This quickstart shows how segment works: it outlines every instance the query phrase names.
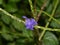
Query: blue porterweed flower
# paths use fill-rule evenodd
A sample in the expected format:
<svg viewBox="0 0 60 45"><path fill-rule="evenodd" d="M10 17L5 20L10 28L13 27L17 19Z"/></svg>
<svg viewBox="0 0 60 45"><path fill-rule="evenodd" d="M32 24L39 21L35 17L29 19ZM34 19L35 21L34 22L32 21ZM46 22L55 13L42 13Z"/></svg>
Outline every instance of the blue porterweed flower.
<svg viewBox="0 0 60 45"><path fill-rule="evenodd" d="M38 24L37 23L33 18L28 18L25 16L22 17L25 18L25 25L27 29L33 30L34 26Z"/></svg>

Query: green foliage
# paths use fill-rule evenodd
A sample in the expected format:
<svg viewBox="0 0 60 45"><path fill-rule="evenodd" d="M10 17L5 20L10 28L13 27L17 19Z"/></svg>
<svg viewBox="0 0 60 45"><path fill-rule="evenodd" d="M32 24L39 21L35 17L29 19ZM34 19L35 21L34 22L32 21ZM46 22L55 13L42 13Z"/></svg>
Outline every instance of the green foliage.
<svg viewBox="0 0 60 45"><path fill-rule="evenodd" d="M2 21L6 23L6 24L10 24L10 23L12 19L10 17L3 14L1 17Z"/></svg>
<svg viewBox="0 0 60 45"><path fill-rule="evenodd" d="M0 0L0 6L3 2L3 0Z"/></svg>
<svg viewBox="0 0 60 45"><path fill-rule="evenodd" d="M11 2L15 3L20 1L22 0L9 0L9 2Z"/></svg>
<svg viewBox="0 0 60 45"><path fill-rule="evenodd" d="M13 40L13 36L12 35L7 33L8 31L9 33L9 29L7 27L3 26L2 28L2 32L1 30L2 34L1 32L2 37L6 39L7 40L11 40L12 41Z"/></svg>
<svg viewBox="0 0 60 45"><path fill-rule="evenodd" d="M21 30L25 30L25 27L23 23L21 22L20 24L18 21L14 20L13 19L12 24L16 29Z"/></svg>
<svg viewBox="0 0 60 45"><path fill-rule="evenodd" d="M60 0L30 0L30 2L29 2L29 0L0 0L0 8L2 8L3 10L0 9L0 45L60 45L59 42L60 42L60 35L59 34L60 34L60 32L58 31L60 29ZM24 15L28 17L30 17L30 18L33 17L35 15L36 16L40 13L40 17L39 16L38 25L40 26L38 28L36 27L36 28L34 28L34 30L29 30L29 29L26 29L25 24L22 22L26 20L21 17L24 16ZM41 38L41 40L38 40L39 38ZM56 29L56 33L54 29ZM33 3L30 5L30 3ZM33 13L33 11L36 11ZM41 29L38 29L40 27ZM53 32L50 32L50 31L53 31ZM45 31L48 30L47 32ZM35 8L37 9L35 10ZM53 16L51 16L52 14ZM37 16L36 18L38 18ZM40 42L42 42L42 44ZM57 23L58 20L58 23ZM35 2L35 1L37 1ZM35 4L35 3L37 3ZM31 8L31 7L33 7ZM10 14L12 14L10 15ZM49 18L51 18L49 19ZM45 25L45 24L47 24ZM44 27L44 26L46 26ZM42 29L42 31L41 30ZM45 29L47 29L45 30ZM51 30L51 29L53 29ZM42 37L44 37L42 38ZM40 12L39 12L40 11ZM17 17L17 18L16 18ZM42 26L43 26L43 27ZM42 28L41 27L42 27ZM50 31L49 31L50 30ZM45 33L46 32L46 33ZM42 33L42 34L41 33Z"/></svg>
<svg viewBox="0 0 60 45"><path fill-rule="evenodd" d="M51 22L50 26L54 28L60 28L60 24L56 23L55 21L51 21ZM60 21L60 19L56 19L59 21Z"/></svg>
<svg viewBox="0 0 60 45"><path fill-rule="evenodd" d="M43 44L46 45L58 45L59 44L58 41L57 37L52 33L50 32L46 32L43 39Z"/></svg>
<svg viewBox="0 0 60 45"><path fill-rule="evenodd" d="M5 9L9 12L13 12L12 13L17 11L18 10L15 3L9 3L5 5Z"/></svg>

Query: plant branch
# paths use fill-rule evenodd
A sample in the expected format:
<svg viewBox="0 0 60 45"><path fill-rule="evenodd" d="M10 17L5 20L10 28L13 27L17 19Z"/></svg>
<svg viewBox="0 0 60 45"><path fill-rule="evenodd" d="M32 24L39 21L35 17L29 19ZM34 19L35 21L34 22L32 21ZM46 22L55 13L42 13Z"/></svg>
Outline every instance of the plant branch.
<svg viewBox="0 0 60 45"><path fill-rule="evenodd" d="M46 6L46 1L48 0L45 0L37 16L36 19L38 22L40 15L41 17L42 12Z"/></svg>
<svg viewBox="0 0 60 45"><path fill-rule="evenodd" d="M37 14L36 7L37 0L34 0L34 13L35 17L36 17ZM35 19L36 19L36 18L35 18Z"/></svg>
<svg viewBox="0 0 60 45"><path fill-rule="evenodd" d="M0 11L1 11L8 16L9 16L13 19L18 21L19 22L25 23L24 22L24 21L19 19L19 18L16 17L10 14L1 8L0 7ZM35 28L39 28L43 29L44 28L44 29L46 28L44 27L40 26L36 26ZM50 28L48 29L47 27L46 29L49 30L52 28ZM56 30L60 30L60 29L56 29ZM54 30L53 28L52 30ZM52 18L53 18L53 17L52 16Z"/></svg>
<svg viewBox="0 0 60 45"><path fill-rule="evenodd" d="M13 19L18 21L19 22L26 23L24 21L19 18L16 17L10 14L6 11L1 8L0 7L0 11L7 15L8 16L9 16ZM40 26L37 25L37 26L34 27L36 28L44 29L50 31L56 31L60 32L60 29L56 29L48 28ZM1 31L0 33L2 33ZM44 31L44 30L43 30L43 31Z"/></svg>
<svg viewBox="0 0 60 45"><path fill-rule="evenodd" d="M1 11L8 16L9 16L13 19L17 20L17 21L25 23L24 21L20 20L20 18L18 18L15 16L13 16L1 8L0 7L0 11Z"/></svg>
<svg viewBox="0 0 60 45"><path fill-rule="evenodd" d="M31 0L28 0L30 5L31 10L33 15L32 15L35 19L34 10L33 5Z"/></svg>
<svg viewBox="0 0 60 45"><path fill-rule="evenodd" d="M41 12L45 14L48 16L53 19L53 20L59 24L60 24L60 21L59 21L53 17L49 16L51 15L44 11ZM38 11L39 11L39 10L38 9Z"/></svg>
<svg viewBox="0 0 60 45"><path fill-rule="evenodd" d="M35 28L39 28L43 30L44 32L44 30L49 31L55 31L60 32L60 29L56 29L48 28L40 26L35 26Z"/></svg>
<svg viewBox="0 0 60 45"><path fill-rule="evenodd" d="M49 17L47 24L46 22L45 28L47 28L49 24L49 22L50 22L52 18L51 17L53 17L54 14L57 7L59 1L57 0L54 8L52 12L50 19ZM44 35L46 31L46 29L44 29L41 34L39 38L39 41L41 41L41 40Z"/></svg>
<svg viewBox="0 0 60 45"><path fill-rule="evenodd" d="M60 21L59 21L51 16L49 16L51 15L44 11L41 12L45 14L48 16L53 19L53 20L59 24L60 24Z"/></svg>
<svg viewBox="0 0 60 45"><path fill-rule="evenodd" d="M30 0L29 1L30 6L34 19L36 19L37 12L36 11L36 0L33 1L35 1L34 4L34 10L33 8L32 1ZM37 28L35 28L34 32L34 36L38 39L37 40L36 44L39 45L40 45L38 38L39 38L39 32Z"/></svg>

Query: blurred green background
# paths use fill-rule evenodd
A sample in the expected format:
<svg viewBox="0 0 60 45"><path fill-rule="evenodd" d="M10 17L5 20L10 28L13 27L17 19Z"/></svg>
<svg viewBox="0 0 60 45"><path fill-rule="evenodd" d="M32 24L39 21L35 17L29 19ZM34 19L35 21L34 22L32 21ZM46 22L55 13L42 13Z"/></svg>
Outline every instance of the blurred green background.
<svg viewBox="0 0 60 45"><path fill-rule="evenodd" d="M0 10L0 45L34 45L39 45L39 44L38 44L37 43L38 39L37 41L37 37L35 37L34 32L35 31L29 30L26 29L24 24L21 22L21 23L13 19L2 12ZM27 0L0 0L0 8L4 9L6 11L14 16L15 16L23 20L22 17L23 15L24 17L24 15L28 17L32 17L32 13L30 7L29 1ZM47 31L44 36L42 40L41 41L41 42L38 42L39 43L40 43L40 44L41 45L60 45L59 42L60 44L60 32L54 32L56 31L53 32ZM48 12L46 13L51 14L52 13L52 9L53 10L57 0L36 0L36 10L37 14L35 15L36 17L39 12L43 4L46 3L46 6L45 6L43 11ZM38 25L43 26L45 26L46 23L49 18L48 16L42 13L39 19L38 24ZM54 16L53 17L58 20L60 21L60 0L58 0L59 2L59 3L55 12ZM53 28L55 28L60 29L60 24L57 23L53 20L52 20L49 25L48 27ZM33 4L33 8L34 6L34 4L35 0L32 0ZM41 33L41 29L39 29L40 34Z"/></svg>

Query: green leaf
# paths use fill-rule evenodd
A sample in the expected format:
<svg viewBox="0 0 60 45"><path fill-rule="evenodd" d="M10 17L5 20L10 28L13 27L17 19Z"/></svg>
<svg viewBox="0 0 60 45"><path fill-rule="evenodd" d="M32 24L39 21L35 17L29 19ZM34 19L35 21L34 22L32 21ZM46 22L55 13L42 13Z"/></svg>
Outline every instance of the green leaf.
<svg viewBox="0 0 60 45"><path fill-rule="evenodd" d="M60 24L59 24L53 20L52 19L50 26L54 28L60 28ZM60 21L60 19L56 19L59 21Z"/></svg>
<svg viewBox="0 0 60 45"><path fill-rule="evenodd" d="M10 32L10 29L4 25L2 26L2 30L0 30L4 33L6 33Z"/></svg>
<svg viewBox="0 0 60 45"><path fill-rule="evenodd" d="M23 17L25 14L25 13L23 9L19 9L16 13L12 14L15 16L17 16L17 17L22 19L22 15Z"/></svg>
<svg viewBox="0 0 60 45"><path fill-rule="evenodd" d="M9 0L9 2L18 2L22 0L20 0Z"/></svg>
<svg viewBox="0 0 60 45"><path fill-rule="evenodd" d="M3 2L3 0L0 0L0 4L4 3Z"/></svg>
<svg viewBox="0 0 60 45"><path fill-rule="evenodd" d="M25 27L23 23L21 22L19 22L15 20L14 21L13 19L12 24L16 29L21 30L25 30Z"/></svg>
<svg viewBox="0 0 60 45"><path fill-rule="evenodd" d="M42 1L42 0L37 0L37 7L39 7L39 10L40 10L40 8L43 6L44 7L45 6L46 8L49 4L50 3L50 0L47 0L47 1L44 0ZM46 5L44 5L45 3L46 2ZM44 6L43 6L44 5Z"/></svg>
<svg viewBox="0 0 60 45"><path fill-rule="evenodd" d="M55 17L60 18L60 6L58 6L56 10Z"/></svg>
<svg viewBox="0 0 60 45"><path fill-rule="evenodd" d="M40 6L45 2L41 0L37 0L37 5Z"/></svg>
<svg viewBox="0 0 60 45"><path fill-rule="evenodd" d="M22 37L23 38L18 38L16 41L16 45L25 45L26 39Z"/></svg>
<svg viewBox="0 0 60 45"><path fill-rule="evenodd" d="M7 3L9 4L5 5L5 10L7 10L7 11L12 13L17 11L17 7L15 3Z"/></svg>
<svg viewBox="0 0 60 45"><path fill-rule="evenodd" d="M50 32L46 32L43 38L43 44L46 45L58 45L59 43L57 38L54 34Z"/></svg>
<svg viewBox="0 0 60 45"><path fill-rule="evenodd" d="M51 14L52 8L53 6L50 4L47 8L46 12Z"/></svg>
<svg viewBox="0 0 60 45"><path fill-rule="evenodd" d="M33 32L34 31L25 29L24 31L23 29L23 35L29 38L29 37L33 37Z"/></svg>
<svg viewBox="0 0 60 45"><path fill-rule="evenodd" d="M6 24L9 24L11 22L11 18L10 17L6 15L2 15L1 18Z"/></svg>
<svg viewBox="0 0 60 45"><path fill-rule="evenodd" d="M15 45L15 42L10 42L12 43L8 43L7 45Z"/></svg>
<svg viewBox="0 0 60 45"><path fill-rule="evenodd" d="M6 39L7 40L13 41L11 40L13 40L13 36L7 32L9 32L9 29L5 26L4 25L1 32L3 33L1 33L2 37Z"/></svg>
<svg viewBox="0 0 60 45"><path fill-rule="evenodd" d="M9 34L3 33L1 34L3 37L4 38L7 40L8 40L12 41L13 39L13 37Z"/></svg>

